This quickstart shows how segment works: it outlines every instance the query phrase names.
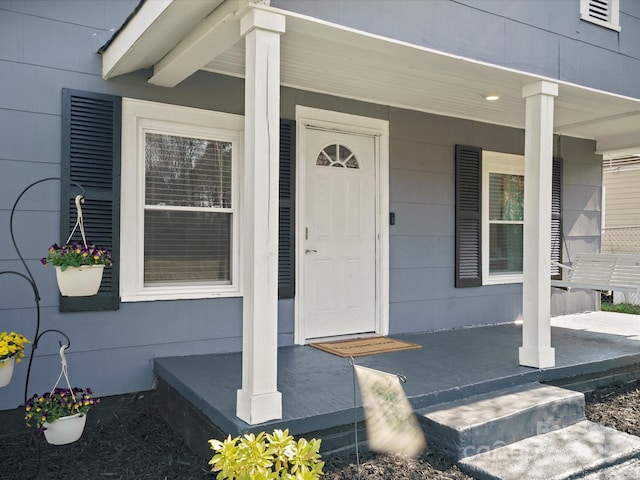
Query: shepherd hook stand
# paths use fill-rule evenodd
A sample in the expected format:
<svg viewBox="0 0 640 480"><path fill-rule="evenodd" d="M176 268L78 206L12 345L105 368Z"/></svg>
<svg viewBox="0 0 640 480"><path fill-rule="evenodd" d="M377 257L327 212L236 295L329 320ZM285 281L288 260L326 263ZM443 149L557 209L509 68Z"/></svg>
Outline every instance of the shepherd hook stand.
<svg viewBox="0 0 640 480"><path fill-rule="evenodd" d="M76 204L79 209L79 203L84 202L85 189L79 184L69 179L58 177L49 177L34 182L25 188L19 195L13 205L10 216L10 234L13 245L23 266L27 273L26 275L20 272L14 271L1 271L0 275L5 274L11 274L16 275L26 280L31 286L34 296L34 301L36 305L36 328L33 342L28 364L24 393L24 403L26 406L30 375L34 354L38 347L40 339L46 334L52 332L58 333L64 337L66 341L66 348L70 347L71 343L68 336L62 331L55 329L50 329L40 332L40 297L38 287L30 270L19 249L14 236L13 227L13 219L16 208L20 200L28 190L37 185L44 182L54 180L63 182L67 182L79 188L82 193L79 199L76 199ZM63 343L59 342L60 347L62 350Z"/></svg>

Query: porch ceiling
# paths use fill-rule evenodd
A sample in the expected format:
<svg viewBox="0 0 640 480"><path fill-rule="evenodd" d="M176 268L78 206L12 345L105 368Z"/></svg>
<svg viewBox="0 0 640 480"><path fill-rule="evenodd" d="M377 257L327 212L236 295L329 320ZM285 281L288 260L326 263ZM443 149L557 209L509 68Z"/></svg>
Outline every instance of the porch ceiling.
<svg viewBox="0 0 640 480"><path fill-rule="evenodd" d="M286 15L286 31L281 38L281 84L294 88L436 114L519 128L524 128L525 103L521 96L524 85L541 80L548 80L559 84L559 93L555 105L555 133L596 140L598 152L622 156L640 153L640 100L602 92L556 80L455 56L332 24L278 9L250 4L243 0L228 0L214 10L217 2L209 0L210 9L201 10L201 21L194 28L194 19L184 20L184 9L162 10L161 23L145 20L155 28L133 32L128 23L103 53L109 57L109 66L103 61L105 79L154 64L154 75L149 82L164 86L174 86L199 69L244 78L244 43L241 38L239 23L247 8L261 8ZM165 28L172 32L171 41L164 41L159 52L158 38ZM500 94L500 100L493 102L485 101L483 94ZM152 56L144 46L148 43L156 44ZM140 10L135 16L155 15L150 11ZM118 52L110 51L118 43Z"/></svg>

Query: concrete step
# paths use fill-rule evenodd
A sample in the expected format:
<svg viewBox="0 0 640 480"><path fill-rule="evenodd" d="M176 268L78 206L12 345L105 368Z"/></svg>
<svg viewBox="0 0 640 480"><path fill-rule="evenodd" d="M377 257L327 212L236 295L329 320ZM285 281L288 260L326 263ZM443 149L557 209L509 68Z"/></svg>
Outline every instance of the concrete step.
<svg viewBox="0 0 640 480"><path fill-rule="evenodd" d="M640 459L635 458L622 464L611 466L579 478L582 480L636 480L640 479Z"/></svg>
<svg viewBox="0 0 640 480"><path fill-rule="evenodd" d="M429 442L436 448L456 459L462 458L488 451L546 432L566 427L584 419L584 394L538 383L531 383L524 385L422 409L416 412Z"/></svg>
<svg viewBox="0 0 640 480"><path fill-rule="evenodd" d="M640 478L623 476L638 471L635 463L623 464L640 455L640 438L617 431L585 420L565 428L522 440L510 445L463 459L458 463L461 469L481 480L561 480L578 478L599 479L614 479ZM608 471L612 476L600 476ZM616 472L621 476L615 477Z"/></svg>

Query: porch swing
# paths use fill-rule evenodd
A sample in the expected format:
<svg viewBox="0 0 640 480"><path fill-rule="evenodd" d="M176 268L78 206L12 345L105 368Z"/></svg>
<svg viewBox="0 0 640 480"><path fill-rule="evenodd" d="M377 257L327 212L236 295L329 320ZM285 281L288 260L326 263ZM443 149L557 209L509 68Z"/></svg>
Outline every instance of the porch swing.
<svg viewBox="0 0 640 480"><path fill-rule="evenodd" d="M573 262L569 259L570 266L554 261L550 263L566 271L562 280L551 280L551 286L567 290L574 289L584 289L605 292L611 291L640 294L640 255L596 253L577 253ZM568 255L568 250L565 238L563 234L563 242Z"/></svg>

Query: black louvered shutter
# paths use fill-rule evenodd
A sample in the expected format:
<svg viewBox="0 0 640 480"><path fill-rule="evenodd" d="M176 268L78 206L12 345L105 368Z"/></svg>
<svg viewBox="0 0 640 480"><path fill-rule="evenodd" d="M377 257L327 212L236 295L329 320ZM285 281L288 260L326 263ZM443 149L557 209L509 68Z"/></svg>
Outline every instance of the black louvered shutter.
<svg viewBox="0 0 640 480"><path fill-rule="evenodd" d="M455 288L482 286L481 226L481 178L482 150L475 147L456 145L455 156Z"/></svg>
<svg viewBox="0 0 640 480"><path fill-rule="evenodd" d="M119 248L121 108L121 98L109 95L63 89L62 96L62 176L80 184L85 190L85 201L82 207L87 241L110 250L114 259L114 266L105 268L99 294L91 297L60 297L60 311L66 312L79 311L114 310L119 308ZM75 196L80 193L76 186L63 182L61 193L61 241L66 240L76 221ZM81 241L81 235L77 231L72 240Z"/></svg>
<svg viewBox="0 0 640 480"><path fill-rule="evenodd" d="M563 245L562 222L562 159L554 157L552 171L552 188L551 241L551 260L560 263L562 262L562 249ZM551 278L556 279L561 279L561 268L552 264L551 269Z"/></svg>
<svg viewBox="0 0 640 480"><path fill-rule="evenodd" d="M278 298L293 298L295 294L295 174L295 121L281 120L280 129L279 190L279 228L278 283Z"/></svg>

